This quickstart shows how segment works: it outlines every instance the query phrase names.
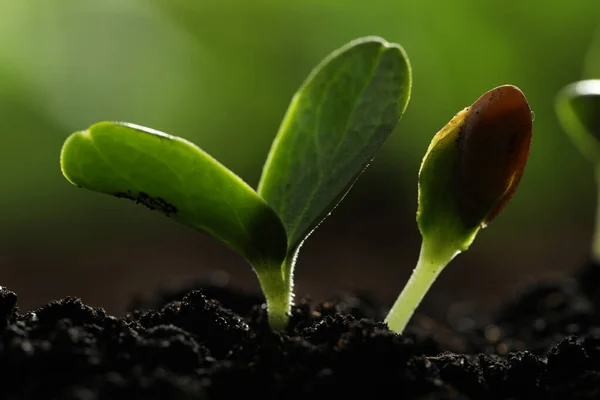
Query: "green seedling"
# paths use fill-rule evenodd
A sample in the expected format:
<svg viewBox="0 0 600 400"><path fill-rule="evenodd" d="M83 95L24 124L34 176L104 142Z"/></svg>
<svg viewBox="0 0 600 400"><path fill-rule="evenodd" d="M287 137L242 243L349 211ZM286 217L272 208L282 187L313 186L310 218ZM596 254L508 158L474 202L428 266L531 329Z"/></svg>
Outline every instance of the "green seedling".
<svg viewBox="0 0 600 400"><path fill-rule="evenodd" d="M407 323L427 291L443 269L456 255L468 249L480 229L485 227L504 207L515 191L522 175L528 158L532 133L532 116L527 100L521 91L514 86L504 85L483 94L472 106L461 111L435 135L424 157L419 171L417 223L422 236L421 252L416 266L408 282L386 317L389 328L396 333L402 333Z"/></svg>
<svg viewBox="0 0 600 400"><path fill-rule="evenodd" d="M411 71L407 56L401 47L376 37L366 37L351 42L331 54L314 69L293 97L267 158L257 192L233 173L195 145L183 139L146 128L126 123L100 122L85 130L74 133L66 140L61 153L61 165L64 176L73 184L95 191L133 200L189 226L214 236L242 255L251 265L256 273L266 299L270 326L277 331L287 326L292 298L294 266L301 244L343 198L393 130L407 106L410 97Z"/></svg>
<svg viewBox="0 0 600 400"><path fill-rule="evenodd" d="M597 188L600 190L600 80L584 80L567 85L558 93L556 104L556 111L563 128L578 148L594 165ZM596 221L594 237L592 244L592 258L596 263L600 263L600 191L597 200Z"/></svg>

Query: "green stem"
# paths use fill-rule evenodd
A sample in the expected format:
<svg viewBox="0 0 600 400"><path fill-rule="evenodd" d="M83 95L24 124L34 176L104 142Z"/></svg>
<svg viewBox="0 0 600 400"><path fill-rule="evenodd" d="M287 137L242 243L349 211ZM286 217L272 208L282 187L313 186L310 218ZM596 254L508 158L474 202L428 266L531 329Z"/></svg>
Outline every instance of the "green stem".
<svg viewBox="0 0 600 400"><path fill-rule="evenodd" d="M284 280L289 286L291 291L293 291L293 277L294 269L297 258L302 242L296 249L288 253L287 257L284 261L282 265L283 274ZM293 296L293 293L290 294Z"/></svg>
<svg viewBox="0 0 600 400"><path fill-rule="evenodd" d="M418 262L409 280L386 317L385 321L388 325L389 329L399 334L403 332L408 322L425 295L444 267L460 252L456 248L446 241L427 240L424 237Z"/></svg>
<svg viewBox="0 0 600 400"><path fill-rule="evenodd" d="M291 310L293 281L291 275L291 271L293 268L293 256L285 259L281 266L266 268L256 269L258 278L266 300L269 325L273 331L279 331L283 330L287 327Z"/></svg>
<svg viewBox="0 0 600 400"><path fill-rule="evenodd" d="M600 165L596 169L596 176L597 196L596 200L597 204L596 211L596 219L595 223L593 240L592 245L592 258L596 263L600 263Z"/></svg>

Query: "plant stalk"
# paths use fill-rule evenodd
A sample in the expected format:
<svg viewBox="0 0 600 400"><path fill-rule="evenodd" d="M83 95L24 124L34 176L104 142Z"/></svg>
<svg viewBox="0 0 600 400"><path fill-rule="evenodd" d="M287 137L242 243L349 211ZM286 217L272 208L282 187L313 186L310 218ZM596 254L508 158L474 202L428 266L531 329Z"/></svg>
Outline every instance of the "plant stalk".
<svg viewBox="0 0 600 400"><path fill-rule="evenodd" d="M421 248L419 259L406 285L395 302L384 321L388 324L389 329L398 334L401 334L425 295L443 269L459 252L444 241L442 246L437 246L438 241L428 240L424 239Z"/></svg>
<svg viewBox="0 0 600 400"><path fill-rule="evenodd" d="M288 257L283 262L281 266L256 269L258 278L266 301L269 327L274 331L282 331L287 327L291 310L293 281L291 272L293 268L295 257Z"/></svg>
<svg viewBox="0 0 600 400"><path fill-rule="evenodd" d="M595 223L591 253L592 259L595 263L600 264L600 166L597 166L595 170L595 175L597 192L597 196L596 200L597 204L596 210Z"/></svg>

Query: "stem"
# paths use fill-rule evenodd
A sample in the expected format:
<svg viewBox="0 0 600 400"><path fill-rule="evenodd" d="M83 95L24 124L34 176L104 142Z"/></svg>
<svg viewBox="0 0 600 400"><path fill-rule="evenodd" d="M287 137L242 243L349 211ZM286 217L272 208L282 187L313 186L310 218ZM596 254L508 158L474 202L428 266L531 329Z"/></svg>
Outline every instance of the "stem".
<svg viewBox="0 0 600 400"><path fill-rule="evenodd" d="M291 301L289 296L285 297L281 296L283 297L269 298L267 296L267 305L268 321L270 328L274 331L280 331L284 330L287 326L289 321L290 309Z"/></svg>
<svg viewBox="0 0 600 400"><path fill-rule="evenodd" d="M302 244L301 242L296 249L288 253L287 257L284 261L282 265L283 274L284 280L290 289L290 297L293 298L293 284L294 286L293 279L294 269L299 251Z"/></svg>
<svg viewBox="0 0 600 400"><path fill-rule="evenodd" d="M409 280L386 317L385 321L388 325L389 329L399 334L403 332L408 322L425 295L436 279L443 268L460 252L456 248L446 241L441 241L442 246L439 246L440 241L436 240L431 241L424 238L421 248L419 259L415 268Z"/></svg>
<svg viewBox="0 0 600 400"><path fill-rule="evenodd" d="M600 166L598 166L595 171L596 175L597 196L596 200L597 204L596 211L596 218L592 246L592 257L593 261L600 264Z"/></svg>
<svg viewBox="0 0 600 400"><path fill-rule="evenodd" d="M275 268L256 269L259 281L266 300L269 327L274 331L280 331L285 329L288 325L291 307L293 281L290 272L293 268L294 257L290 257L283 261L282 265Z"/></svg>

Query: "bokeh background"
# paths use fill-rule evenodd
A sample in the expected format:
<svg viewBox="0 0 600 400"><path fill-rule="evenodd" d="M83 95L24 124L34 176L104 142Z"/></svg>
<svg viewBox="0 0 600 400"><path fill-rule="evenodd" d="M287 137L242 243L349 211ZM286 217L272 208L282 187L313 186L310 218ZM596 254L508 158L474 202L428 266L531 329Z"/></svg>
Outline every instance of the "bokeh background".
<svg viewBox="0 0 600 400"><path fill-rule="evenodd" d="M208 279L250 290L259 289L252 271L238 255L215 240L130 202L72 187L62 176L59 167L60 146L69 134L102 120L121 120L151 127L192 140L255 187L268 150L292 95L315 64L334 49L355 38L373 34L404 45L413 66L413 93L406 114L375 160L344 201L304 245L296 269L296 294L323 300L348 290L365 291L390 306L406 281L419 253L420 237L415 221L417 171L431 137L457 112L491 88L508 82L522 88L535 112L534 133L529 165L513 200L491 226L481 232L469 251L460 255L444 271L423 304L422 312L441 316L453 301L474 300L477 313L493 309L525 282L568 275L586 261L593 230L596 192L591 165L579 154L559 125L554 110L555 93L565 84L600 71L600 59L594 52L593 38L600 23L600 6L597 0L560 1L510 0L499 2L475 0L342 1L124 0L85 1L81 0L0 0L0 284L18 292L21 310L31 310L53 299L74 296L118 314L134 296L146 295L163 286Z"/></svg>

